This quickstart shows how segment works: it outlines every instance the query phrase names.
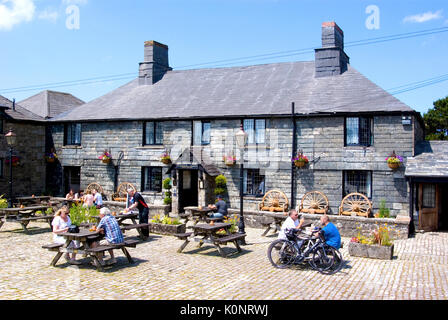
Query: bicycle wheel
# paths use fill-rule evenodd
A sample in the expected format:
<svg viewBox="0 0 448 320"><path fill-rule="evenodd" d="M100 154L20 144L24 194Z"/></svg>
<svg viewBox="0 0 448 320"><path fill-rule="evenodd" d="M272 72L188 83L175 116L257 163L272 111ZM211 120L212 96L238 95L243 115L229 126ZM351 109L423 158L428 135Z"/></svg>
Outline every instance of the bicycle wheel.
<svg viewBox="0 0 448 320"><path fill-rule="evenodd" d="M341 253L337 249L333 248L331 248L333 253L333 266L328 270L332 272L330 273L335 273L339 271L342 267L344 261Z"/></svg>
<svg viewBox="0 0 448 320"><path fill-rule="evenodd" d="M293 244L287 240L279 239L271 243L268 249L267 253L269 260L274 267L278 268L283 269L287 267L294 262L295 257L297 256L297 251Z"/></svg>
<svg viewBox="0 0 448 320"><path fill-rule="evenodd" d="M334 262L334 255L335 257L334 249L330 247L319 246L319 247L314 250L312 257L313 258L309 261L312 268L322 273L323 272L328 270L333 266Z"/></svg>

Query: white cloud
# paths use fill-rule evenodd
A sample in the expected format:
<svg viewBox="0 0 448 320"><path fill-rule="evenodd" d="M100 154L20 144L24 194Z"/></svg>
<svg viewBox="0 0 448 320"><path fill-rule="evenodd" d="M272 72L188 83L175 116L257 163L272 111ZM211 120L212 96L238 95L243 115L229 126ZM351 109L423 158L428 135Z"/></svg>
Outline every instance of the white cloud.
<svg viewBox="0 0 448 320"><path fill-rule="evenodd" d="M443 10L439 10L435 12L434 13L430 11L429 11L425 13L414 15L408 16L403 19L404 24L405 23L409 22L412 23L421 23L433 20L435 20L443 18L442 14Z"/></svg>
<svg viewBox="0 0 448 320"><path fill-rule="evenodd" d="M11 30L14 26L23 22L28 22L32 20L34 16L35 10L34 0L0 0L0 30Z"/></svg>
<svg viewBox="0 0 448 320"><path fill-rule="evenodd" d="M39 12L38 17L38 19L43 20L49 21L55 23L59 17L59 13L56 11L55 11L48 8L43 11Z"/></svg>

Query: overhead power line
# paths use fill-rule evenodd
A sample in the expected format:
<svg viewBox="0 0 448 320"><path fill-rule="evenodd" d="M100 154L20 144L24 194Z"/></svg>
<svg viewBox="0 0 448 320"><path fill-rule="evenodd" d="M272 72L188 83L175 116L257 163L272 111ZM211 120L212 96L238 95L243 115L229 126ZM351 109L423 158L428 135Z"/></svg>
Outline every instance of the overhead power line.
<svg viewBox="0 0 448 320"><path fill-rule="evenodd" d="M73 86L86 85L96 83L116 81L135 78L135 72L104 76L99 76L90 78L75 80L33 85L11 88L0 89L0 93L7 94L47 89L52 88L69 87ZM176 67L172 69L179 70L194 67L204 66L215 67L219 67L241 63L243 63L288 57L312 53L317 46L314 47L292 50L274 52L270 53L227 59L213 61ZM448 27L441 27L443 28L438 28L419 31L367 39L348 42L346 42L345 47L353 47L380 43L416 37L431 35L441 33L448 32ZM400 90L397 94L402 93Z"/></svg>

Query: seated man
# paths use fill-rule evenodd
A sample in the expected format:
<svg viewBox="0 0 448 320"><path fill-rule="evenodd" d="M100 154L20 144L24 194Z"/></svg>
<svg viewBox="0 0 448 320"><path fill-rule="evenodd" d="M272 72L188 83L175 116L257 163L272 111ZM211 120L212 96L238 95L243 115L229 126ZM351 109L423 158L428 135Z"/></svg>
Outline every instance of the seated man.
<svg viewBox="0 0 448 320"><path fill-rule="evenodd" d="M218 201L215 205L211 205L210 207L211 209L218 211L210 216L212 218L222 218L227 217L228 213L227 203L224 201L222 196L220 195L217 196Z"/></svg>
<svg viewBox="0 0 448 320"><path fill-rule="evenodd" d="M124 242L123 234L115 218L111 214L110 209L103 207L100 211L99 215L101 219L97 227L97 231L99 231L105 235L105 239L101 240L99 244L96 242L92 245L93 249L99 245L104 245L119 244ZM110 253L111 258L108 262L108 264L116 263L114 256L113 250L109 250L109 255ZM98 258L101 264L104 265L103 257L103 253L98 253Z"/></svg>
<svg viewBox="0 0 448 320"><path fill-rule="evenodd" d="M325 240L327 244L337 249L340 249L341 245L341 239L340 234L337 228L334 224L330 222L328 215L323 215L320 220L321 223L323 227L322 229Z"/></svg>
<svg viewBox="0 0 448 320"><path fill-rule="evenodd" d="M293 209L289 212L289 216L285 221L282 226L277 239L281 239L285 240L287 239L285 231L292 229L301 229L305 221L303 218L299 221L298 216L299 218L299 215L297 211Z"/></svg>

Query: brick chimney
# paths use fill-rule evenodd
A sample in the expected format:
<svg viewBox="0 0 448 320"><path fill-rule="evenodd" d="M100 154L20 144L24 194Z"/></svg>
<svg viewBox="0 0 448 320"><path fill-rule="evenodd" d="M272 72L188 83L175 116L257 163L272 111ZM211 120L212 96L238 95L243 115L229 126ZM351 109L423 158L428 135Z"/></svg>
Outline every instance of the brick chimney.
<svg viewBox="0 0 448 320"><path fill-rule="evenodd" d="M344 51L344 34L341 28L334 22L324 22L322 25L322 48L315 49L315 78L339 75L347 71L347 66L349 63L349 58Z"/></svg>
<svg viewBox="0 0 448 320"><path fill-rule="evenodd" d="M144 45L144 62L139 63L139 85L150 85L154 84L163 78L164 74L168 71L173 69L169 67L168 52L168 46L162 44L155 41L146 41Z"/></svg>

